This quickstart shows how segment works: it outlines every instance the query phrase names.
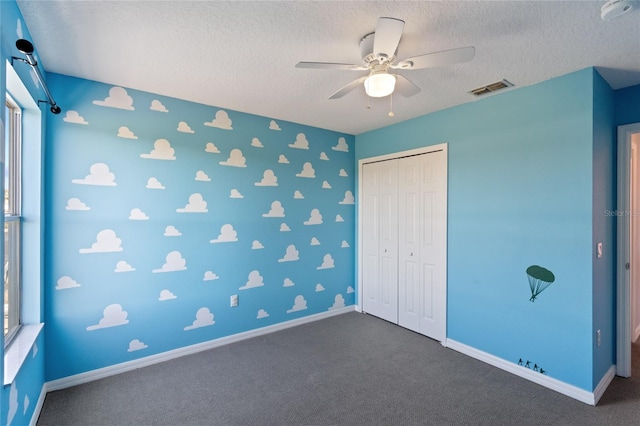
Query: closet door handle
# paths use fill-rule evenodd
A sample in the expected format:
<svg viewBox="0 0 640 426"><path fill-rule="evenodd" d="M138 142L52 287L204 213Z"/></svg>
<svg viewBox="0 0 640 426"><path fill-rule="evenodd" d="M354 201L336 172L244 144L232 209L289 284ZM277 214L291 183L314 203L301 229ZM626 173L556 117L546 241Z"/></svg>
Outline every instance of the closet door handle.
<svg viewBox="0 0 640 426"><path fill-rule="evenodd" d="M383 251L384 251L385 254L387 251L386 247Z"/></svg>
<svg viewBox="0 0 640 426"><path fill-rule="evenodd" d="M413 252L410 252L410 256L413 256Z"/></svg>

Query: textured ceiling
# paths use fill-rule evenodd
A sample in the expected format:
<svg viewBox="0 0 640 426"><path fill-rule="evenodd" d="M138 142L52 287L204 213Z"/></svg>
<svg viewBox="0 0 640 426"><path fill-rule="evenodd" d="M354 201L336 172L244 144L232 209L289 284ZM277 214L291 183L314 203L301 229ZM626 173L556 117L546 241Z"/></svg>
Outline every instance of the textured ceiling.
<svg viewBox="0 0 640 426"><path fill-rule="evenodd" d="M640 7L612 21L600 20L601 1L472 1L434 2L370 1L300 2L194 1L37 1L17 0L45 70L127 87L182 99L353 134L357 134L476 99L467 91L505 78L519 88L593 65L615 90L640 83ZM447 67L400 72L423 90L411 98L393 97L394 118L388 116L389 98L369 100L361 88L338 100L329 100L328 95L367 72L301 69L294 68L298 61L315 61L360 63L359 38L374 30L380 16L396 17L406 22L397 55L399 59L458 47L476 46L474 61Z"/></svg>

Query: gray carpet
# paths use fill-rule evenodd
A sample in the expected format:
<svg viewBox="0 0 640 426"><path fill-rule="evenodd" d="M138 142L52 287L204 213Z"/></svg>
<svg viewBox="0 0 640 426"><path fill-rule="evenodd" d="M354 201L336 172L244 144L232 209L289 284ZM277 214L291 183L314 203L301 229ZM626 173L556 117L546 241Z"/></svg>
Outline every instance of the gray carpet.
<svg viewBox="0 0 640 426"><path fill-rule="evenodd" d="M353 312L240 342L59 391L48 393L37 425L418 425L640 425L640 349L634 344L633 379L615 378L597 407L590 406L443 347L437 342L368 315Z"/></svg>

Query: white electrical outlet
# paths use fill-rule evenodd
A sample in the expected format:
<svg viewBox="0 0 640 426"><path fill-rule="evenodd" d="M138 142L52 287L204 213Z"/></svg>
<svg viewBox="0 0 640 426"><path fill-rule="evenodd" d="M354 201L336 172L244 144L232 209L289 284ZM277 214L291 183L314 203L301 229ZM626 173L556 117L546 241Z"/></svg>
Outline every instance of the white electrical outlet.
<svg viewBox="0 0 640 426"><path fill-rule="evenodd" d="M601 343L601 331L599 328L596 332L597 343L597 347L600 347Z"/></svg>
<svg viewBox="0 0 640 426"><path fill-rule="evenodd" d="M231 295L230 298L230 306L233 307L237 307L238 305L238 295Z"/></svg>

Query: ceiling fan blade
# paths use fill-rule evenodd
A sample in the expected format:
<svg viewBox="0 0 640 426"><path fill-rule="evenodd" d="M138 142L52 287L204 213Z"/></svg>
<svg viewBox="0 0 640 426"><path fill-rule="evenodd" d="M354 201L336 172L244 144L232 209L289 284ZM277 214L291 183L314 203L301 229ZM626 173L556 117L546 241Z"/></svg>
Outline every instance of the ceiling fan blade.
<svg viewBox="0 0 640 426"><path fill-rule="evenodd" d="M300 62L295 65L296 68L322 69L354 70L355 71L367 70L368 68L353 64L338 63L316 62Z"/></svg>
<svg viewBox="0 0 640 426"><path fill-rule="evenodd" d="M398 19L386 17L382 17L378 19L375 31L373 53L376 57L381 56L388 58L394 56L400 41L403 31L404 25L404 21Z"/></svg>
<svg viewBox="0 0 640 426"><path fill-rule="evenodd" d="M409 97L418 93L422 90L412 82L403 76L398 74L393 74L396 78L395 91L401 95L405 97Z"/></svg>
<svg viewBox="0 0 640 426"><path fill-rule="evenodd" d="M359 86L366 80L367 76L364 76L349 83L334 93L328 98L331 99L337 99L342 97L355 89Z"/></svg>
<svg viewBox="0 0 640 426"><path fill-rule="evenodd" d="M471 61L475 55L475 49L472 45L468 47L459 48L427 54L416 56L399 62L391 66L393 69L418 69L436 67Z"/></svg>

